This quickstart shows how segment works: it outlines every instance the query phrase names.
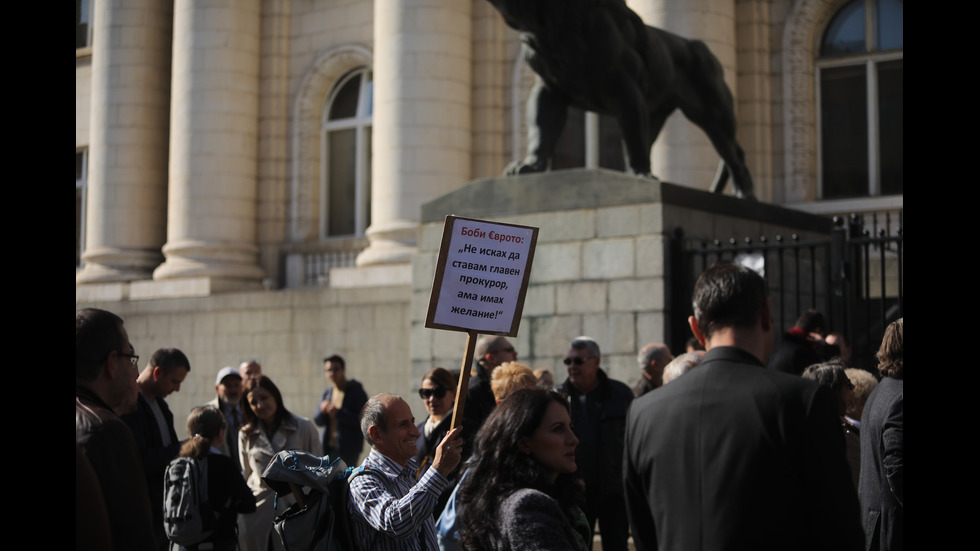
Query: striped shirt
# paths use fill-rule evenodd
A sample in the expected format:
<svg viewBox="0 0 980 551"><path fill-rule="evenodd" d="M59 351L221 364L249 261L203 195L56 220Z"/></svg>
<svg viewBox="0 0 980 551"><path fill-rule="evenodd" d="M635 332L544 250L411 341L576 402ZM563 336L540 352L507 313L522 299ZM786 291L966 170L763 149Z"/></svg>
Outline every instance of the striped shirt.
<svg viewBox="0 0 980 551"><path fill-rule="evenodd" d="M432 512L441 493L447 488L449 481L435 469L427 469L420 480L416 479L417 462L413 459L403 468L395 462L372 448L362 465L379 471L388 478L395 494L390 493L375 475L365 475L354 478L350 485L349 511L351 515L354 535L360 547L386 551L434 551L438 549L438 545Z"/></svg>

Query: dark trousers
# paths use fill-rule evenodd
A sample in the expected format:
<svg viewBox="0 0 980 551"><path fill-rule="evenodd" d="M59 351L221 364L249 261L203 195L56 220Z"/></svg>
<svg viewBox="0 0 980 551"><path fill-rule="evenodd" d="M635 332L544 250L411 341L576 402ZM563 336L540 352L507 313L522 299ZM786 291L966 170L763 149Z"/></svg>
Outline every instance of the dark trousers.
<svg viewBox="0 0 980 551"><path fill-rule="evenodd" d="M598 521L603 551L624 551L628 549L629 526L624 497L607 495L596 499L591 499L587 496L586 516L591 529L595 534L596 521ZM591 539L588 543L590 551L592 547Z"/></svg>

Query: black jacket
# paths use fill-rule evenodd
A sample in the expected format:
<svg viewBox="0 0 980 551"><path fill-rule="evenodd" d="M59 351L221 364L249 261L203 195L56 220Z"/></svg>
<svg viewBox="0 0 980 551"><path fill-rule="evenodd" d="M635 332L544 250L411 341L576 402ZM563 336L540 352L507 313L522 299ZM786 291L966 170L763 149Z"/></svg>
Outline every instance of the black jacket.
<svg viewBox="0 0 980 551"><path fill-rule="evenodd" d="M624 447L626 414L633 397L632 390L622 382L609 378L602 369L597 370L598 384L593 391L600 411L600 419L595 424L598 428L599 455L598 472L580 472L575 475L586 480L591 479L599 483L599 493L587 485L586 496L593 497L610 495L623 496L622 478L623 452ZM572 422L581 440L589 440L578 433L583 425L582 418L586 413L583 409L579 399L582 395L567 379L558 388L559 392L567 396ZM576 450L577 463L580 452L588 453L579 446Z"/></svg>
<svg viewBox="0 0 980 551"><path fill-rule="evenodd" d="M765 368L754 355L735 347L715 347L708 351L700 366L669 384L634 401L627 424L624 484L636 550L664 549L765 550L858 550L862 543L857 497L844 453L844 440L831 391L812 381Z"/></svg>
<svg viewBox="0 0 980 551"><path fill-rule="evenodd" d="M486 419L496 406L496 402L490 384L490 373L482 361L476 363L476 374L470 377L468 384L467 395L463 413L463 427L470 434L475 435Z"/></svg>
<svg viewBox="0 0 980 551"><path fill-rule="evenodd" d="M163 537L163 509L164 475L169 464L179 454L181 443L175 434L173 415L164 399L157 397L156 402L163 414L171 442L167 447L163 445L161 432L157 425L156 418L146 397L140 392L137 402L137 411L122 416L123 421L128 425L133 434L138 452L142 460L154 523L158 539Z"/></svg>
<svg viewBox="0 0 980 551"><path fill-rule="evenodd" d="M76 444L80 446L88 459L97 478L102 491L115 549L155 549L154 533L147 489L133 436L127 427L105 402L87 388L76 386ZM82 501L90 505L95 503L82 497Z"/></svg>

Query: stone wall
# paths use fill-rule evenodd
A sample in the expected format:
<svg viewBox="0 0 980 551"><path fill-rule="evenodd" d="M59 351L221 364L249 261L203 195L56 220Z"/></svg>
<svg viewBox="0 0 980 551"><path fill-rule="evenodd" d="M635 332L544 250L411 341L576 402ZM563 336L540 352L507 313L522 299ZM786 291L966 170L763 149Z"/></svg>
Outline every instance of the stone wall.
<svg viewBox="0 0 980 551"><path fill-rule="evenodd" d="M190 409L214 398L214 378L221 367L228 365L238 366L245 359L256 358L283 393L285 406L296 415L311 417L327 384L323 371L322 357L336 352L346 358L349 376L362 381L369 395L384 391L409 396L419 388L408 359L409 289L405 286L383 286L357 289L318 289L218 294L206 298L180 299L76 302L76 309L91 306L109 310L123 317L131 340L144 365L154 350L167 346L176 346L188 355L193 367L181 389L167 399L173 412L178 435L186 437L185 422ZM424 417L421 401L409 399L418 417Z"/></svg>

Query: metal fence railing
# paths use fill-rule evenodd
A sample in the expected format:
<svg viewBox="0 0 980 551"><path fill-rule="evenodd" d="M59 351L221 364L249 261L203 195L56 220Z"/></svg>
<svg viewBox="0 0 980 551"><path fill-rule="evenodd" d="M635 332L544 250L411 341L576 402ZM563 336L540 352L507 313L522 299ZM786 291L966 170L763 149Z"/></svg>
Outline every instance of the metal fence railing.
<svg viewBox="0 0 980 551"><path fill-rule="evenodd" d="M851 364L869 369L874 367L873 357L886 325L904 314L902 211L879 217L868 214L834 218L834 229L825 238L803 239L798 234L722 239L707 241L686 239L679 228L669 241L668 256L668 313L667 337L672 349L683 349L684 342L691 335L685 320L690 311L689 298L698 275L715 261L731 260L755 269L764 276L768 284L773 321L779 335L793 325L799 314L808 309L816 309L825 315L830 331L841 333L853 350Z"/></svg>

